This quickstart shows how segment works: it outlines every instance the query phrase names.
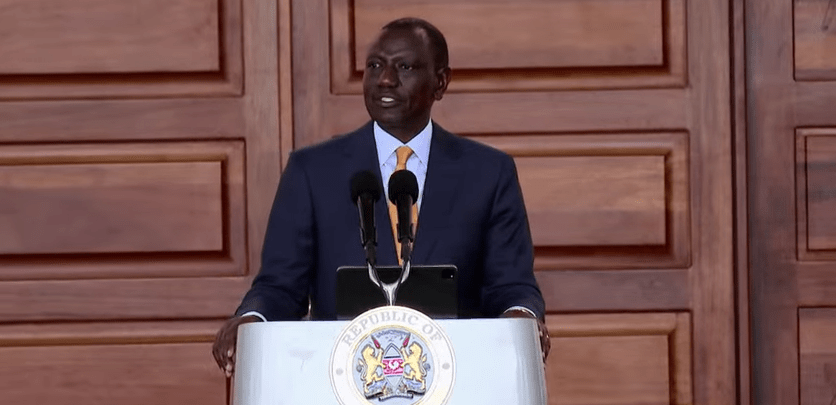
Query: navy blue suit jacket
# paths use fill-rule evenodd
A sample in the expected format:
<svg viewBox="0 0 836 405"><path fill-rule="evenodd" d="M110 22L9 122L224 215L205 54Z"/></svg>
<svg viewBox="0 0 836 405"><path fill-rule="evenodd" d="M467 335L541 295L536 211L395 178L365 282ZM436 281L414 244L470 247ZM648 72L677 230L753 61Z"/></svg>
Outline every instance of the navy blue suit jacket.
<svg viewBox="0 0 836 405"><path fill-rule="evenodd" d="M496 317L511 306L520 305L529 308L542 318L544 314L544 303L533 274L533 249L524 205L513 159L503 152L452 134L434 124L428 166L413 253L413 264L454 264L459 270L459 311L473 317ZM342 265L364 266L365 256L360 241L358 211L350 197L350 179L357 171L368 170L380 176L372 122L356 131L292 153L282 176L270 215L262 253L262 268L235 314L257 311L270 320L297 320L306 314L310 297L312 319L336 319L335 296L336 269ZM378 265L398 265L386 202L383 196L375 206L378 242Z"/></svg>

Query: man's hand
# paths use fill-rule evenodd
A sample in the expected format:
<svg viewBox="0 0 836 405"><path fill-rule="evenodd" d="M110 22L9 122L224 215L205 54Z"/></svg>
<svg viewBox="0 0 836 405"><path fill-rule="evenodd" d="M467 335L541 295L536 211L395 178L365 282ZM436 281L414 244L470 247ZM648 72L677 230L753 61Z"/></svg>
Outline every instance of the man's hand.
<svg viewBox="0 0 836 405"><path fill-rule="evenodd" d="M217 334L214 342L212 351L215 359L220 368L225 372L227 378L231 377L234 371L235 354L237 339L237 332L238 326L242 324L261 321L259 317L250 315L251 316L233 317L226 321Z"/></svg>
<svg viewBox="0 0 836 405"><path fill-rule="evenodd" d="M500 317L507 317L526 318L535 319L537 322L540 340L543 362L545 363L550 350L550 337L545 323L538 318L534 317L529 313L525 311L517 309L511 309L503 313Z"/></svg>

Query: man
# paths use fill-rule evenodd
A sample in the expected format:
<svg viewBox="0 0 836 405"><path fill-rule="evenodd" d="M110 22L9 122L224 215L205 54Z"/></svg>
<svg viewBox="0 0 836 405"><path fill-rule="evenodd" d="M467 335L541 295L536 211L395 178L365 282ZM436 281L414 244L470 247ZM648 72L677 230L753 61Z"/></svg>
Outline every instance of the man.
<svg viewBox="0 0 836 405"><path fill-rule="evenodd" d="M434 26L420 19L399 19L386 25L368 52L363 80L365 105L373 121L350 134L293 153L282 176L268 224L262 256L262 268L232 319L226 322L218 334L212 351L220 367L231 376L238 325L259 320L298 320L310 310L312 319L334 319L336 315L334 292L337 266L365 264L365 252L358 243L357 209L350 200L350 176L365 169L379 174L384 189L400 158L417 177L419 186L418 219L413 256L414 264L455 264L459 271L459 311L475 317L519 316L536 318L540 327L544 356L548 353L548 337L543 322L545 307L533 273L533 248L513 158L499 151L449 133L429 120L433 103L443 97L451 77L445 39ZM390 224L385 197L376 203L379 247L378 264L397 265L394 237L384 224Z"/></svg>

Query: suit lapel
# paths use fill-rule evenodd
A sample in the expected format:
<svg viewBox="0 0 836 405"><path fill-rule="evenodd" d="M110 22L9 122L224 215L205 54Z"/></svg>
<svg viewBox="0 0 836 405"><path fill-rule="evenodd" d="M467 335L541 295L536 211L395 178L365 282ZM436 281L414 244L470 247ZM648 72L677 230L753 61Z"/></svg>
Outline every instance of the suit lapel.
<svg viewBox="0 0 836 405"><path fill-rule="evenodd" d="M419 214L415 245L413 253L413 263L418 264L442 264L440 263L427 263L435 247L444 236L444 229L454 204L458 200L457 195L462 171L460 167L461 148L456 141L455 137L434 123L427 174L424 187L422 204Z"/></svg>
<svg viewBox="0 0 836 405"><path fill-rule="evenodd" d="M344 170L351 176L360 171L367 170L375 174L381 187L381 198L375 203L375 222L378 246L377 255L379 264L384 265L397 264L394 242L391 229L391 223L388 212L387 197L384 195L376 146L373 129L373 125L371 121L356 131L360 135L356 137L354 145L344 150L345 155Z"/></svg>

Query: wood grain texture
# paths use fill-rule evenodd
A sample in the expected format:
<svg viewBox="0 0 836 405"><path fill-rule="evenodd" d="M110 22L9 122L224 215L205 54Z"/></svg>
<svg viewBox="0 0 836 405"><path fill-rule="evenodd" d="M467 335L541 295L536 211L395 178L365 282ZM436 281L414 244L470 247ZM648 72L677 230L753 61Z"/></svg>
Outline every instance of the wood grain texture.
<svg viewBox="0 0 836 405"><path fill-rule="evenodd" d="M367 49L381 27L391 20L405 16L417 16L431 21L444 32L451 50L451 64L458 78L450 84L450 92L469 91L588 89L652 87L681 87L686 83L685 6L683 0L619 0L595 1L573 0L560 1L530 0L512 3L492 0L467 0L445 1L425 0L394 3L377 0L364 0L352 3L347 0L330 1L331 28L331 70L332 90L337 94L357 94L361 92L360 82Z"/></svg>
<svg viewBox="0 0 836 405"><path fill-rule="evenodd" d="M106 252L107 244L87 239L86 253L43 253L17 248L0 256L0 356L5 362L0 368L0 402L74 404L201 403L222 405L224 397L223 375L215 367L209 348L217 328L235 309L258 268L264 228L281 167L278 61L277 4L288 12L289 1L270 2L235 0L160 3L153 0L139 4L112 2L101 7L118 12L158 4L160 14L175 6L197 7L211 3L217 20L214 41L219 57L211 71L53 73L0 75L0 170L16 170L5 179L38 190L74 186L78 204L55 204L56 213L97 207L102 198L87 190L124 188L138 195L126 209L100 210L123 218L146 211L145 221L133 228L164 226L157 241L144 236L150 247L125 239L106 240L123 246ZM90 216L72 225L99 226L108 215ZM93 40L86 52L96 52L97 43L106 49L107 37ZM61 243L42 250L80 250ZM199 13L171 14L164 17L200 18ZM177 38L161 38L164 53L178 51L164 42ZM59 5L64 8L96 3L92 0ZM50 198L32 198L36 203L49 204ZM38 18L54 19L46 8ZM150 34L134 30L141 38L152 39ZM213 213L211 220L197 214L203 211ZM61 64L62 60L45 60L45 64ZM32 1L33 6L56 2ZM32 170L46 173L32 178ZM197 193L187 191L197 183Z"/></svg>
<svg viewBox="0 0 836 405"><path fill-rule="evenodd" d="M0 206L0 228L0 254L31 254L219 251L223 250L222 185L221 162L175 162L171 163L127 163L12 165L0 167L0 191L4 196Z"/></svg>
<svg viewBox="0 0 836 405"><path fill-rule="evenodd" d="M469 0L437 1L412 1L397 5L385 0L355 0L353 10L354 68L361 73L365 65L364 55L378 34L380 27L400 16L419 16L433 22L447 37L451 56L450 64L458 69L494 69L611 66L645 66L662 65L664 56L663 37L662 0L620 0L598 1L571 0L567 1L531 0L508 2Z"/></svg>
<svg viewBox="0 0 836 405"><path fill-rule="evenodd" d="M797 121L804 124L799 128L836 127L836 116L829 107L836 104L836 81L796 81L793 87L795 116Z"/></svg>
<svg viewBox="0 0 836 405"><path fill-rule="evenodd" d="M248 40L243 52L246 59L245 86L247 90L241 108L245 119L243 128L246 135L246 169L247 211L246 216L247 276L250 281L260 269L262 247L268 219L282 167L282 155L290 152L284 149L285 143L281 141L289 138L293 134L281 132L293 124L288 122L291 106L280 104L280 97L286 100L291 90L287 79L290 71L279 69L279 41L290 42L290 38L280 38L278 25L280 20L287 24L290 15L278 15L279 7L286 12L289 8L289 0L271 1L247 0L245 4L244 31ZM281 68L288 68L291 62L282 60ZM286 34L289 27L285 26L281 32ZM283 54L289 56L289 50L283 50ZM237 302L230 310L237 307Z"/></svg>
<svg viewBox="0 0 836 405"><path fill-rule="evenodd" d="M433 108L433 119L449 130L459 133L478 133L485 134L557 132L636 129L682 128L688 110L681 89L635 89L638 85L622 91L570 91L552 92L538 84L538 92L524 92L490 86L458 92L449 92ZM369 119L358 89L350 94L333 92L330 78L333 70L327 62L337 57L319 45L331 41L329 33L324 27L310 22L329 18L328 6L320 1L295 2L293 9L296 32L293 45L294 65L294 100L296 106L305 105L304 111L296 109L294 117L295 143L297 147L306 146L355 129ZM485 79L498 84L517 80L504 74ZM451 88L468 79L459 75L454 68Z"/></svg>
<svg viewBox="0 0 836 405"><path fill-rule="evenodd" d="M531 225L537 257L535 266L538 270L553 269L661 268L686 267L690 264L690 215L688 167L688 135L683 133L593 133L589 134L518 134L503 136L467 135L472 138L509 153L515 158Z"/></svg>
<svg viewBox="0 0 836 405"><path fill-rule="evenodd" d="M833 336L836 336L836 309L800 309L799 314L799 359L800 373L799 377L800 393L800 405L808 405L829 404L836 400L836 348Z"/></svg>
<svg viewBox="0 0 836 405"><path fill-rule="evenodd" d="M517 159L517 166L529 218L532 225L532 235L535 245L556 246L577 246L666 245L665 163L663 156L567 156L563 157L522 157ZM560 228L559 234L553 231Z"/></svg>
<svg viewBox="0 0 836 405"><path fill-rule="evenodd" d="M126 278L121 279L6 281L0 282L0 322L7 323L77 321L126 320L212 319L221 319L231 316L251 282L241 277L141 278Z"/></svg>
<svg viewBox="0 0 836 405"><path fill-rule="evenodd" d="M189 140L197 138L210 139L242 139L245 135L245 113L238 99L187 98L182 99L130 100L85 100L81 101L5 102L0 105L0 142L18 144L26 143L81 142L104 142L116 140L143 141Z"/></svg>
<svg viewBox="0 0 836 405"><path fill-rule="evenodd" d="M241 0L217 0L183 1L146 0L135 2L116 2L101 0L85 0L70 2L51 0L8 0L0 4L0 31L5 39L0 50L0 99L54 99L110 97L216 95L240 95L242 88L242 63Z"/></svg>
<svg viewBox="0 0 836 405"><path fill-rule="evenodd" d="M748 256L749 242L748 211L748 163L746 155L747 151L747 107L745 20L744 0L732 0L732 30L731 79L732 89L733 151L734 173L735 265L737 373L737 403L741 405L751 405L752 382L750 298L749 265Z"/></svg>
<svg viewBox="0 0 836 405"><path fill-rule="evenodd" d="M537 279L546 303L548 313L578 312L652 311L656 310L675 311L687 310L691 304L691 294L688 290L689 284L689 270L611 270L547 271L536 269L535 275ZM535 267L539 259L535 259Z"/></svg>
<svg viewBox="0 0 836 405"><path fill-rule="evenodd" d="M0 25L3 29L5 39L0 47L0 74L37 74L214 71L220 70L219 17L218 0L187 1L183 0L147 0L132 2L116 2L104 0L82 0L70 2L55 0L5 0L0 11Z"/></svg>
<svg viewBox="0 0 836 405"><path fill-rule="evenodd" d="M799 263L797 270L797 299L799 307L836 307L836 277L834 277L834 266L832 260L822 261L806 261Z"/></svg>
<svg viewBox="0 0 836 405"><path fill-rule="evenodd" d="M91 144L20 146L0 147L0 187L5 197L0 203L0 264L0 279L10 280L52 278L135 276L232 275L243 273L245 264L245 229L243 145L238 142L192 142L185 143L151 144L131 143L104 145Z"/></svg>
<svg viewBox="0 0 836 405"><path fill-rule="evenodd" d="M731 78L729 58L731 53L730 5L728 1L716 1L688 2L689 33L688 37L690 86L688 94L692 113L689 117L691 194L694 251L691 278L692 297L694 397L693 402L699 404L733 403L736 395L736 350L735 345L733 208L731 111L730 110Z"/></svg>
<svg viewBox="0 0 836 405"><path fill-rule="evenodd" d="M836 130L818 131L825 136L807 136L805 144L806 192L806 220L807 242L807 249L815 251L830 251L836 253ZM808 130L807 134L812 135Z"/></svg>
<svg viewBox="0 0 836 405"><path fill-rule="evenodd" d="M671 314L653 313L648 314L598 315L558 315L546 317L552 340L552 353L547 363L547 379L549 383L549 404L692 404L691 387L689 322L687 314Z"/></svg>
<svg viewBox="0 0 836 405"><path fill-rule="evenodd" d="M223 376L209 355L211 341L218 322L185 322L145 323L122 323L60 324L29 326L0 326L0 355L5 360L0 367L0 389L3 400L18 403L85 404L171 404L190 403L223 404Z"/></svg>
<svg viewBox="0 0 836 405"><path fill-rule="evenodd" d="M752 403L761 405L794 405L799 403L798 365L798 295L801 288L796 265L796 231L797 215L795 209L795 129L809 123L795 112L800 104L794 95L795 91L793 53L793 3L788 1L746 0L745 5L747 44L760 44L747 49L747 77L748 95L747 139L749 166L749 249L752 345Z"/></svg>
<svg viewBox="0 0 836 405"><path fill-rule="evenodd" d="M795 78L799 80L836 80L836 4L828 0L793 0L794 7L793 12Z"/></svg>

